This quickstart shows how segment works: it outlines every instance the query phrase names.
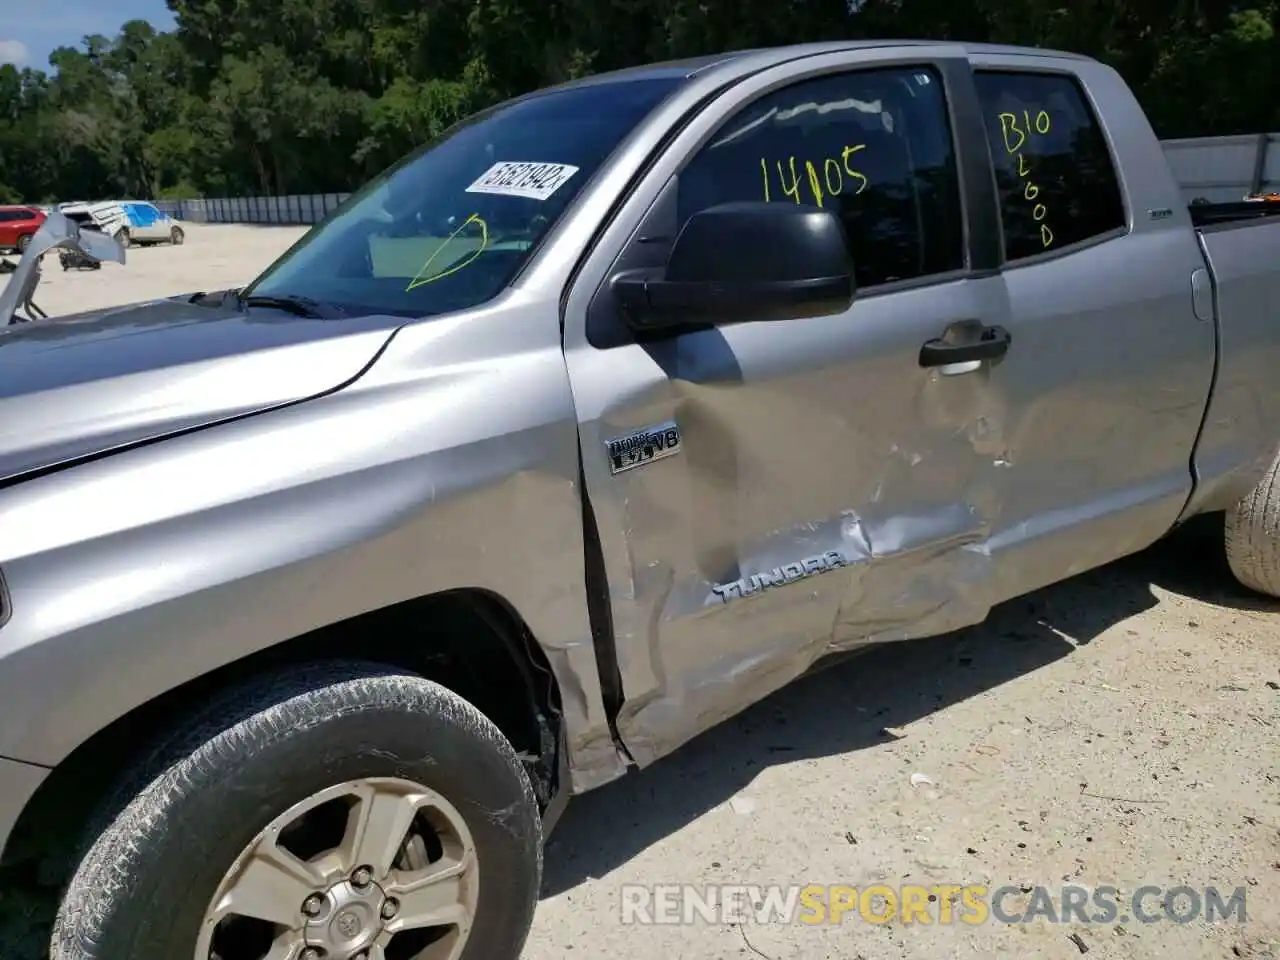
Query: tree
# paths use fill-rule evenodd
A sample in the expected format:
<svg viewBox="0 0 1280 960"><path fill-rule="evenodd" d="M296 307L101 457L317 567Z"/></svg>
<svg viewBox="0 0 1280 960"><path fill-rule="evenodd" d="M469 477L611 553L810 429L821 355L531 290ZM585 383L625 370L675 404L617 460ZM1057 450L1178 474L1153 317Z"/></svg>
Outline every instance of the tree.
<svg viewBox="0 0 1280 960"><path fill-rule="evenodd" d="M1270 95L1280 69L1279 0L800 0L739 0L733 4L694 0L254 0L168 0L178 26L160 33L142 20L123 23L116 37L91 36L51 54L52 73L0 65L0 202L117 196L279 194L349 190L405 152L479 108L542 85L627 65L749 47L826 39L914 36L1052 47L1087 53L1112 65L1128 79L1162 137L1274 130L1280 106Z"/></svg>

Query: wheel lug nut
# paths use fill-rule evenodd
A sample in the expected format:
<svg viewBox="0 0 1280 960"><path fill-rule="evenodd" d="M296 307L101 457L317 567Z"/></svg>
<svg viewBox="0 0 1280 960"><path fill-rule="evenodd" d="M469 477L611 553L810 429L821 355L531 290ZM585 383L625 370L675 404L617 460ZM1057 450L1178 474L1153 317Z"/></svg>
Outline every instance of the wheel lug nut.
<svg viewBox="0 0 1280 960"><path fill-rule="evenodd" d="M366 866L360 866L352 874L351 883L358 888L365 888L372 882L372 869Z"/></svg>
<svg viewBox="0 0 1280 960"><path fill-rule="evenodd" d="M313 894L306 899L302 906L302 910L303 914L309 917L316 917L323 911L324 900L319 894Z"/></svg>
<svg viewBox="0 0 1280 960"><path fill-rule="evenodd" d="M384 920L389 920L395 917L398 912L399 906L398 902L393 898L389 898L383 902L381 909L381 915Z"/></svg>

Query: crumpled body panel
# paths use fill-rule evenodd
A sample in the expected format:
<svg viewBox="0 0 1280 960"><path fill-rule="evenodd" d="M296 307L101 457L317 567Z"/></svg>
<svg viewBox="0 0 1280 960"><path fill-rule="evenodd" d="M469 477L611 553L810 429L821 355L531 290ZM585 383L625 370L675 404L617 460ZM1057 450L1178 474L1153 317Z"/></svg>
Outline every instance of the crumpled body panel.
<svg viewBox="0 0 1280 960"><path fill-rule="evenodd" d="M989 607L990 562L985 550L1002 482L1004 412L983 371L951 377L915 364L919 345L959 319L982 313L981 300L996 293L987 281L962 282L865 301L847 316L777 324L746 324L685 335L660 343L568 357L581 415L588 488L601 521L626 701L617 725L631 756L643 765L801 674L820 658L867 643L943 632L982 620ZM614 476L608 470L605 441L669 419L681 429L681 453Z"/></svg>
<svg viewBox="0 0 1280 960"><path fill-rule="evenodd" d="M152 697L226 664L321 627L414 598L459 589L487 591L509 605L539 642L556 681L573 782L589 785L617 776L623 768L604 712L586 600L577 436L554 304L507 299L488 309L404 326L366 373L345 388L319 398L175 437L0 489L0 560L12 603L12 616L0 631L0 754L54 766L91 734ZM402 640L431 647L432 623Z"/></svg>
<svg viewBox="0 0 1280 960"><path fill-rule="evenodd" d="M336 388L360 374L404 320L381 315L339 321L310 319L261 308L246 312L230 307L204 307L173 299L0 328L0 480L133 443L298 401Z"/></svg>

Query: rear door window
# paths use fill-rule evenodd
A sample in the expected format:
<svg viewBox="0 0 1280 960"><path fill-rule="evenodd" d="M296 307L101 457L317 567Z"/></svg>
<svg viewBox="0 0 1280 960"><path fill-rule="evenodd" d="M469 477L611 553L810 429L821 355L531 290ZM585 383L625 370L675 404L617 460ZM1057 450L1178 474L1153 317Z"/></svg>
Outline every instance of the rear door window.
<svg viewBox="0 0 1280 960"><path fill-rule="evenodd" d="M687 165L679 177L679 216L681 225L696 212L727 202L760 200L817 206L837 212L844 223L854 257L855 277L860 288L917 279L960 269L964 264L963 220L955 157L944 91L939 75L927 65L863 70L806 80L763 96L729 120Z"/></svg>
<svg viewBox="0 0 1280 960"><path fill-rule="evenodd" d="M975 77L984 116L1000 202L1006 260L1011 261L1055 251L1124 230L1128 224L1121 189L1104 132L1075 78L1064 74L977 71Z"/></svg>

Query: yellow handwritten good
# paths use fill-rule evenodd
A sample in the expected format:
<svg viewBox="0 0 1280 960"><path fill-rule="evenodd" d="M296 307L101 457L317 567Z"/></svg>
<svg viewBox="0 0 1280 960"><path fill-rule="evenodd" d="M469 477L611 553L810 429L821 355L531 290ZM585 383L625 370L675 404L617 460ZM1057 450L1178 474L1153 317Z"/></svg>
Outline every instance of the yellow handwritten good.
<svg viewBox="0 0 1280 960"><path fill-rule="evenodd" d="M477 214L472 214L435 249L406 287L404 292L410 292L417 288L454 274L470 264L484 252L488 243L487 222ZM439 254L449 246L461 232L473 223L478 224L481 230L481 241L478 247L469 255L448 269L430 276L426 276L428 270Z"/></svg>

